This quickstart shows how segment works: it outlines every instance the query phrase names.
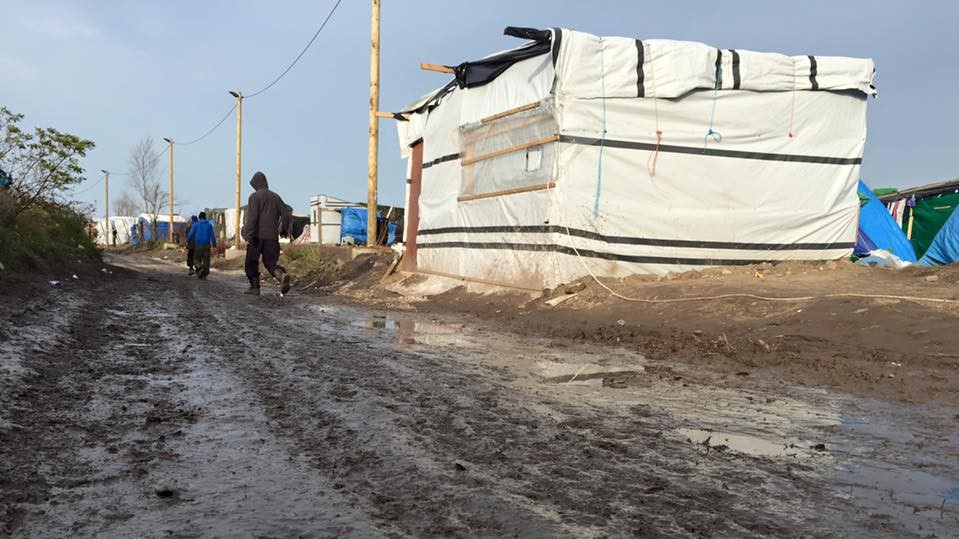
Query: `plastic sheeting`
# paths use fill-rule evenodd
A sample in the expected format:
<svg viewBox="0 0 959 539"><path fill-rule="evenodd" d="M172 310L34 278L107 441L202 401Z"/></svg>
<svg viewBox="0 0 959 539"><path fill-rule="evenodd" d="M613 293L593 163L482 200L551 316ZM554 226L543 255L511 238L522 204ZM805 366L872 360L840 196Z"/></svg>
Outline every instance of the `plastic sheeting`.
<svg viewBox="0 0 959 539"><path fill-rule="evenodd" d="M557 79L557 92L583 98L606 97L648 97L677 98L695 90L715 88L752 91L857 90L867 95L874 95L876 90L872 83L875 68L871 60L840 57L812 56L787 56L780 54L715 48L702 43L656 39L646 40L618 37L602 37L563 29L560 52L556 63ZM605 80L605 90L601 92L598 81Z"/></svg>
<svg viewBox="0 0 959 539"><path fill-rule="evenodd" d="M403 146L422 138L424 152L416 264L422 269L535 289L567 282L589 274L617 277L637 273L662 273L719 265L795 259L837 259L850 255L856 239L859 202L856 191L865 138L866 97L871 91L872 61L817 58L818 88L862 91L814 91L809 78L813 60L738 52L737 74L714 90L717 50L700 44L652 42L652 64L639 69L637 40L602 38L564 30L554 74L551 54L518 62L483 87L451 90L422 112L412 114L400 133ZM522 118L531 120L490 142L500 149L532 142L547 134L561 140L534 147L533 163L541 166L535 182L529 180L529 148L463 167L463 158L487 152L470 148L470 131L482 118L541 100L540 108L488 122L482 128L491 131ZM477 199L457 199L464 194L523 188L541 182L554 187ZM537 122L536 115L553 114L556 122ZM783 85L780 71L788 64L789 84ZM654 74L661 99L651 97ZM734 69L720 61L720 72Z"/></svg>
<svg viewBox="0 0 959 539"><path fill-rule="evenodd" d="M112 233L115 228L117 233L116 238L116 245L121 245L130 243L131 239L131 230L137 219L136 217L124 216L112 216L109 218L110 226L104 218L97 221L97 243L100 245L113 245L113 238Z"/></svg>
<svg viewBox="0 0 959 539"><path fill-rule="evenodd" d="M341 211L342 219L340 227L341 233L340 232L341 243L350 243L349 237L354 244L367 244L367 208L343 208ZM396 242L397 225L394 223L388 223L387 228L387 235L386 241L389 246ZM381 216L378 211L377 215L379 227L383 225Z"/></svg>
<svg viewBox="0 0 959 539"><path fill-rule="evenodd" d="M161 215L156 217L157 222L154 230L152 222L153 216L146 214L141 214L137 219L136 223L130 227L131 241L131 245L138 245L140 241L151 241L156 240L163 241L167 241L169 237L170 221L168 215ZM185 241L185 230L188 224L186 219L178 215L174 215L173 228L174 234L179 236L180 241ZM142 238L140 235L142 228Z"/></svg>
<svg viewBox="0 0 959 539"><path fill-rule="evenodd" d="M936 235L932 243L919 261L919 265L929 266L953 264L959 262L959 211L954 211L949 218Z"/></svg>
<svg viewBox="0 0 959 539"><path fill-rule="evenodd" d="M886 250L906 262L916 262L917 258L912 245L901 228L897 224L883 204L869 188L860 180L857 188L860 194L869 198L868 202L860 208L857 244L855 254L862 256L878 249Z"/></svg>

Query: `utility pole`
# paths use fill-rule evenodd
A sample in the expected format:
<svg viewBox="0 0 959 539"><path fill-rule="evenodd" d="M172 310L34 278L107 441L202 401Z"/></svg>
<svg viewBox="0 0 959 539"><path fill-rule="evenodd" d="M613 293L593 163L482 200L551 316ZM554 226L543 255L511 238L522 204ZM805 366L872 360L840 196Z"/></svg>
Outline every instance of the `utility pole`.
<svg viewBox="0 0 959 539"><path fill-rule="evenodd" d="M236 174L235 197L235 207L236 213L234 222L235 228L235 239L234 246L239 248L241 240L240 232L241 224L240 212L241 210L241 160L242 138L242 110L243 96L241 92L237 91L228 92L237 99L237 103L236 146Z"/></svg>
<svg viewBox="0 0 959 539"><path fill-rule="evenodd" d="M169 224L169 242L173 244L174 238L174 143L172 139L168 138L164 138L165 141L169 143Z"/></svg>
<svg viewBox="0 0 959 539"><path fill-rule="evenodd" d="M105 230L110 227L109 216L109 171L103 169L101 170L105 175L105 203L104 210L105 226Z"/></svg>
<svg viewBox="0 0 959 539"><path fill-rule="evenodd" d="M377 232L377 221L376 217L378 196L378 139L379 83L380 24L380 0L372 0L371 31L370 76L369 143L368 170L368 201L367 246L376 246Z"/></svg>

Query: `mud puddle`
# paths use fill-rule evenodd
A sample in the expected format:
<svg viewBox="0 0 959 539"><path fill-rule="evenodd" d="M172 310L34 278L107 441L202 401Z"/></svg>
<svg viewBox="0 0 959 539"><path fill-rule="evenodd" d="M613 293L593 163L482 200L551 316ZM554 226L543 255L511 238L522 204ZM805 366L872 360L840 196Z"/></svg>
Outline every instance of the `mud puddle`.
<svg viewBox="0 0 959 539"><path fill-rule="evenodd" d="M357 338L385 338L397 345L411 345L423 354L452 350L455 361L473 362L476 358L509 371L515 388L624 411L642 409L644 414L657 417L669 437L689 443L705 453L727 453L733 456L797 463L823 477L828 489L876 517L879 527L896 523L920 535L952 536L959 525L959 433L932 445L928 443L938 435L919 429L912 414L922 414L922 409L896 410L877 408L879 404L817 390L760 385L753 390L736 390L712 384L686 383L682 366L658 362L653 371L674 369L680 382L666 380L645 371L650 362L640 354L622 349L556 345L555 341L513 337L455 321L435 317L425 320L406 313L370 312L350 308L322 306L317 308L334 328L348 326Z"/></svg>

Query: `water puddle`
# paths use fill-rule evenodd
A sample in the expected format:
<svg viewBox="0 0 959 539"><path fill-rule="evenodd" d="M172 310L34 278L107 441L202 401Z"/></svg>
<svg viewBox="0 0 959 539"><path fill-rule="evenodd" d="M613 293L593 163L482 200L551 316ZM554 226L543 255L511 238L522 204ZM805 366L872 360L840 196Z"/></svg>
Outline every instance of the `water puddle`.
<svg viewBox="0 0 959 539"><path fill-rule="evenodd" d="M640 376L644 369L641 365L627 368L612 366L603 366L591 363L578 364L574 363L562 363L550 361L541 361L537 365L544 383L572 385L602 385L610 383L610 381L623 380Z"/></svg>
<svg viewBox="0 0 959 539"><path fill-rule="evenodd" d="M710 430L681 428L673 432L678 436L712 451L731 451L757 457L808 457L825 450L824 446L812 444L792 438L783 438L769 439L745 434Z"/></svg>

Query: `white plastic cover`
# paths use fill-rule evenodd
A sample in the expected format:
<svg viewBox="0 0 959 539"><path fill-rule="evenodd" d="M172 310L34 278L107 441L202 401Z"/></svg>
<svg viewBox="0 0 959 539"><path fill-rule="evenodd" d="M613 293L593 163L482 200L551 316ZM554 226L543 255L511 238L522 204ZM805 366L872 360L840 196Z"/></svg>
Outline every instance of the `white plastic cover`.
<svg viewBox="0 0 959 539"><path fill-rule="evenodd" d="M872 61L829 57L797 57L737 51L734 74L733 54L696 43L597 37L564 29L554 75L551 53L518 63L486 86L450 92L428 112L412 115L400 133L403 146L423 138L424 150L417 262L420 269L536 289L574 280L585 275L610 276L687 270L711 265L797 259L836 259L849 255L855 240L858 205L856 187L865 139L866 96L872 93ZM463 166L462 159L550 136L559 134L561 141ZM533 185L541 180L555 180L555 188L463 201L459 196ZM477 127L482 118L538 100L545 106ZM488 141L469 136L484 129L495 135ZM530 163L542 166L535 182L529 176ZM521 121L547 113L555 120ZM721 53L719 86L715 71Z"/></svg>

